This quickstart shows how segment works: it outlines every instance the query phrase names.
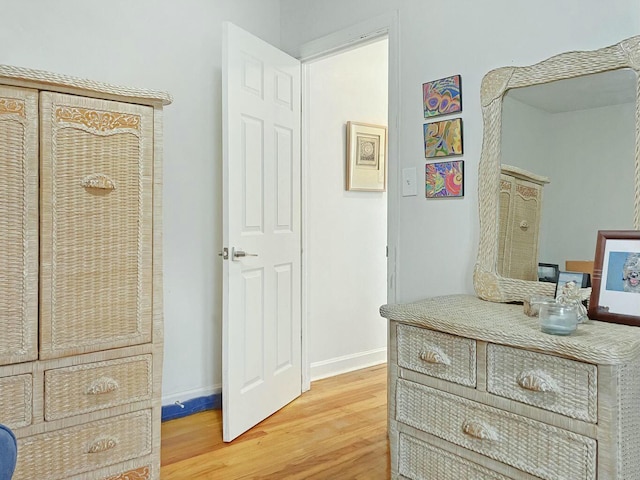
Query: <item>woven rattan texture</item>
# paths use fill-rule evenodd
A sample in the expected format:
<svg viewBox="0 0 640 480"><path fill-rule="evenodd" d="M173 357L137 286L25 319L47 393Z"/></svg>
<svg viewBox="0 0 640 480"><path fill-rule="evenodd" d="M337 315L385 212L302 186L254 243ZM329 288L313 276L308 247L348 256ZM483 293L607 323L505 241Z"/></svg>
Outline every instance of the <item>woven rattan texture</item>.
<svg viewBox="0 0 640 480"><path fill-rule="evenodd" d="M31 374L24 374L0 378L0 418L4 424L13 429L31 424L32 416L33 378Z"/></svg>
<svg viewBox="0 0 640 480"><path fill-rule="evenodd" d="M528 296L534 294L546 295L553 294L553 284L545 282L532 282L503 277L496 274L498 241L498 206L501 148L501 126L502 96L506 89L542 83L621 68L631 68L640 74L640 36L635 36L610 47L594 51L567 52L531 66L523 67L507 67L493 70L484 77L481 88L481 101L483 112L483 143L478 178L478 188L480 233L477 260L474 272L474 285L477 295L488 300L508 302L524 300ZM635 183L634 202L635 213L633 224L635 229L640 229L640 101L636 101ZM639 74L637 91L640 96L640 76Z"/></svg>
<svg viewBox="0 0 640 480"><path fill-rule="evenodd" d="M513 480L508 477L498 474L455 455L449 453L408 435L401 433L399 439L400 448L399 473L411 479L420 480L456 480L482 478L488 480Z"/></svg>
<svg viewBox="0 0 640 480"><path fill-rule="evenodd" d="M151 410L144 410L138 412L78 426L56 432L19 439L18 445L19 453L17 465L13 480L55 479L65 478L128 460L151 453Z"/></svg>
<svg viewBox="0 0 640 480"><path fill-rule="evenodd" d="M37 83L48 84L76 88L99 94L111 94L111 95L143 99L147 99L150 101L157 101L164 105L170 104L173 100L169 93L145 89L138 89L118 86L96 81L84 79L38 70L6 65L0 65L0 83L3 78L8 79L28 80Z"/></svg>
<svg viewBox="0 0 640 480"><path fill-rule="evenodd" d="M45 150L42 171L42 215L41 242L47 247L42 250L43 265L43 302L47 307L41 311L41 322L45 327L41 349L49 356L79 353L150 340L151 304L151 233L152 223L151 146L144 141L151 136L152 108L144 106L134 106L91 99L80 99L67 95L42 94L43 137L52 147ZM90 188L83 180L102 177L110 179L100 188ZM138 120L130 126L113 120L125 115Z"/></svg>
<svg viewBox="0 0 640 480"><path fill-rule="evenodd" d="M543 354L490 344L487 348L487 391L492 393L574 418L597 423L597 370L596 366ZM544 390L526 389L519 385L520 375L528 375L532 378L542 379L543 384L548 379L550 385L538 385L537 388Z"/></svg>
<svg viewBox="0 0 640 480"><path fill-rule="evenodd" d="M640 393L640 385L639 364L623 365L619 370L618 384L620 391L617 420L621 426L616 433L618 437L617 441L620 448L617 464L621 466L620 478L631 479L636 479L640 477L640 435L640 416L638 412Z"/></svg>
<svg viewBox="0 0 640 480"><path fill-rule="evenodd" d="M38 202L37 195L38 170L37 155L37 97L35 93L8 87L0 87L0 252L0 333L0 364L36 359L37 271L37 256L38 252L37 227Z"/></svg>
<svg viewBox="0 0 640 480"><path fill-rule="evenodd" d="M446 332L455 335L501 344L506 344L527 349L540 350L594 364L625 364L634 359L640 351L640 328L623 325L593 321L579 325L577 332L570 336L563 337L546 334L540 331L538 319L525 316L522 305L496 303L485 301L470 295L452 295L432 298L412 303L383 305L380 310L383 317L401 322Z"/></svg>
<svg viewBox="0 0 640 480"><path fill-rule="evenodd" d="M398 365L428 375L468 386L476 386L476 341L429 330L403 325L399 325L398 330Z"/></svg>
<svg viewBox="0 0 640 480"><path fill-rule="evenodd" d="M525 417L513 414L418 384L401 379L397 381L396 404L396 416L397 420L448 441L547 480L588 480L596 478L596 441ZM466 425L471 425L471 430L485 438L479 438L464 432Z"/></svg>
<svg viewBox="0 0 640 480"><path fill-rule="evenodd" d="M150 399L152 391L151 355L129 357L122 359L51 370L45 372L45 417L48 421L121 405L138 401Z"/></svg>

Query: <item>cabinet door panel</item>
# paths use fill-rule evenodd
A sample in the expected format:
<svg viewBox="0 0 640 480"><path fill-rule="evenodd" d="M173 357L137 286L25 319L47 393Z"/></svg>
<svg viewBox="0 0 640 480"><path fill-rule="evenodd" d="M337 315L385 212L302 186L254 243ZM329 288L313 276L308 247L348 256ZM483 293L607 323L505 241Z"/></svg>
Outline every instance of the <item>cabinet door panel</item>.
<svg viewBox="0 0 640 480"><path fill-rule="evenodd" d="M41 290L41 358L50 358L147 342L151 340L152 220L152 201L153 109L149 107L43 92L41 96Z"/></svg>
<svg viewBox="0 0 640 480"><path fill-rule="evenodd" d="M38 243L38 98L36 91L11 87L0 86L0 365L37 359Z"/></svg>

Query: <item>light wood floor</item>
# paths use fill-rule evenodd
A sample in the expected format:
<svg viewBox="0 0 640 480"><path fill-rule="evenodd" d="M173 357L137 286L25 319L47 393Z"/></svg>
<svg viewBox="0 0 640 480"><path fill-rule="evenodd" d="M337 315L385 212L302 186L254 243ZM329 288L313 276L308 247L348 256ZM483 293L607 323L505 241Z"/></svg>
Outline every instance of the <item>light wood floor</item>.
<svg viewBox="0 0 640 480"><path fill-rule="evenodd" d="M194 479L230 480L255 479L294 480L298 479L333 480L386 480L390 477L386 415L386 365L381 365L313 382L311 390L227 445L222 440L221 410L211 410L162 423L161 480Z"/></svg>

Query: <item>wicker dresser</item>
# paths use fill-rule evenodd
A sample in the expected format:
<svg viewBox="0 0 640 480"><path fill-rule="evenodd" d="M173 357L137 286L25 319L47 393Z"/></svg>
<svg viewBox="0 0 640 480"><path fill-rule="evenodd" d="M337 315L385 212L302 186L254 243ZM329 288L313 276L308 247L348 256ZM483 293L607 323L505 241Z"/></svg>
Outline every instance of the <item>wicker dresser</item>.
<svg viewBox="0 0 640 480"><path fill-rule="evenodd" d="M382 306L381 314L390 320L389 408L392 478L455 480L465 479L560 480L591 480L640 479L640 328L590 321L569 337L550 336L539 331L537 319L525 316L521 305L491 303L472 296L457 295L433 298L411 304Z"/></svg>
<svg viewBox="0 0 640 480"><path fill-rule="evenodd" d="M159 479L162 345L161 191L162 167L162 107L172 101L166 93L124 88L37 71L0 65L0 267L0 422L12 427L18 438L19 455L14 480L93 479Z"/></svg>

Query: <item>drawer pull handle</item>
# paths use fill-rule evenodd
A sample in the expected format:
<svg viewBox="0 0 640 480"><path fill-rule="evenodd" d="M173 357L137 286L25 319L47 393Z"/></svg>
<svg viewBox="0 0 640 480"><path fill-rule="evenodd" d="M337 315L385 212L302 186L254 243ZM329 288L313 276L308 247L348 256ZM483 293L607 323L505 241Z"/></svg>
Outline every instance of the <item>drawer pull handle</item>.
<svg viewBox="0 0 640 480"><path fill-rule="evenodd" d="M85 188L91 188L109 190L115 190L116 186L114 181L106 175L98 173L86 176L81 182L81 186Z"/></svg>
<svg viewBox="0 0 640 480"><path fill-rule="evenodd" d="M94 443L89 446L88 453L99 453L110 450L116 447L118 442L116 438L110 437L102 437L104 438L99 438L94 441Z"/></svg>
<svg viewBox="0 0 640 480"><path fill-rule="evenodd" d="M558 388L553 379L546 373L539 371L523 371L518 375L517 380L518 385L524 389L536 392L557 392Z"/></svg>
<svg viewBox="0 0 640 480"><path fill-rule="evenodd" d="M445 365L450 365L451 363L450 359L447 356L442 350L436 347L431 346L425 350L420 353L419 358L427 363Z"/></svg>
<svg viewBox="0 0 640 480"><path fill-rule="evenodd" d="M468 421L463 424L462 429L465 434L471 437L482 440L489 440L493 441L498 440L498 436L495 430L489 426L482 422L476 421Z"/></svg>
<svg viewBox="0 0 640 480"><path fill-rule="evenodd" d="M119 388L119 384L115 379L108 377L100 377L92 382L86 390L86 394L91 395L97 395L109 393L114 391Z"/></svg>

